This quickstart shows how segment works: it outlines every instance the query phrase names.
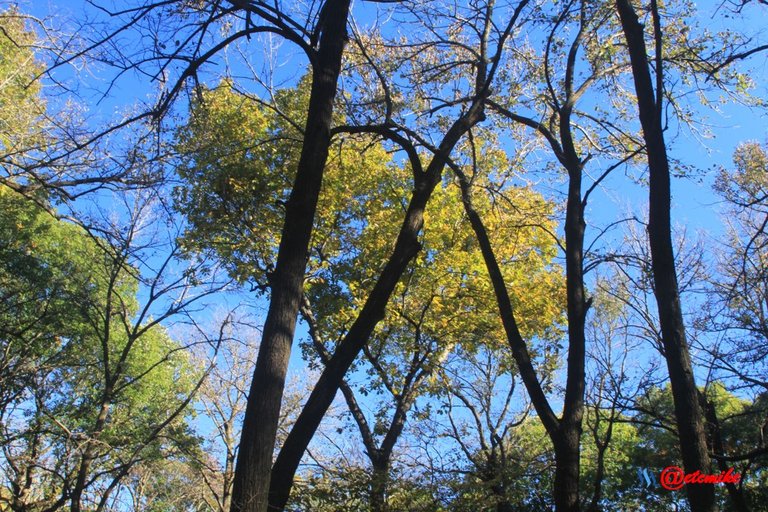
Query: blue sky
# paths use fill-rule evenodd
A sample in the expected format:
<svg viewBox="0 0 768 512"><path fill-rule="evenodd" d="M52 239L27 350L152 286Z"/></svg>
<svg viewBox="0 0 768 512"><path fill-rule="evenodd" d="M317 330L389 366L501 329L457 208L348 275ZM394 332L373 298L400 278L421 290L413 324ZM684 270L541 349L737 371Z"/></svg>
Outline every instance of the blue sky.
<svg viewBox="0 0 768 512"><path fill-rule="evenodd" d="M712 138L698 138L686 128L678 130L673 126L668 133L670 154L695 170L692 177L676 178L673 183L673 222L679 226L685 226L690 234L701 232L715 240L722 234L722 224L719 214L718 198L712 193L712 181L718 167L730 165L732 152L738 144L747 140L765 141L768 137L768 118L765 110L725 101L719 113L700 107L700 121L711 129ZM60 68L56 73L73 84L78 84L90 111L93 121L107 119L137 102L144 103L150 101L158 85L129 71L109 89L111 71L105 65L97 64L74 73L69 67ZM597 192L590 204L589 218L597 224L624 214L628 210L643 210L647 199L646 188L623 178L617 169L617 174L606 181L603 190ZM21 3L21 9L41 18L51 17L51 23L74 30L84 13L92 16L99 13L88 2L49 0L45 2ZM752 56L745 67L756 84L752 94L768 99L768 61L765 54ZM299 77L307 62L286 44L279 49L276 61L280 66L277 72L283 77ZM718 30L731 21L726 19L722 1L700 2L702 23L712 30ZM749 5L743 11L740 22L745 31L757 33L764 30L758 6ZM263 40L255 38L247 49L255 49L248 57L256 68L263 63ZM222 71L226 58L216 58L217 66L209 66L203 76L213 77L215 73ZM356 12L365 24L371 16L364 3L357 1ZM292 368L301 367L298 350L294 350ZM247 74L245 68L235 68L235 73ZM600 166L589 166L591 172L599 172ZM128 3L114 2L121 9ZM184 98L178 103L183 112ZM132 42L127 38L124 43L130 47ZM102 92L108 90L107 96L101 96Z"/></svg>
<svg viewBox="0 0 768 512"><path fill-rule="evenodd" d="M676 133L674 126L670 131L668 141L671 154L695 170L692 177L675 179L673 183L673 223L686 227L690 233L702 232L714 242L722 235L722 224L719 214L718 198L712 193L712 181L718 166L730 166L732 152L738 144L747 140L767 141L768 137L768 113L763 109L726 102L721 107L721 114L702 108L698 110L701 122L711 128L712 138L700 139L685 128ZM91 103L89 107L94 119L107 118L136 102L148 102L157 85L149 83L146 78L130 73L123 76L104 98L99 97L99 91L106 90L109 70L104 65L97 65L76 75L66 68L61 69L62 76L86 86L81 89L89 103L99 98L99 103ZM592 202L591 218L599 220L603 218L610 219L622 214L624 209L642 209L647 199L647 189L617 176L606 181L606 192L598 192ZM69 17L79 18L84 9L94 12L87 3L72 1L50 1L21 4L21 9L43 18L54 15L58 24ZM744 66L756 84L751 94L768 99L768 67L767 52L753 57ZM282 65L279 72L284 76L299 77L307 63L285 46L278 61ZM700 2L702 11L715 14L703 14L703 23L717 31L724 20L722 1ZM759 5L745 7L741 26L747 31L758 32L763 29L764 19L760 17ZM295 371L302 371L303 365L298 348L293 350L291 368ZM253 51L254 63L258 67L261 53ZM208 70L208 77L223 68L219 66ZM252 47L258 47L259 43L255 37ZM307 335L301 327L298 336ZM73 28L74 23L66 22L66 26ZM183 99L180 104L183 111ZM223 63L223 58L216 61Z"/></svg>

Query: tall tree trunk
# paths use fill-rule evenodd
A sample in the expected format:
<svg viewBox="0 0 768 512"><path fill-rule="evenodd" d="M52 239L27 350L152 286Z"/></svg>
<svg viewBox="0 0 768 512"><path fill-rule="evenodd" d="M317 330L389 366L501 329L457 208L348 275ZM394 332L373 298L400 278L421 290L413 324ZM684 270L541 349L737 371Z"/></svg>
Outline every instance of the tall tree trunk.
<svg viewBox="0 0 768 512"><path fill-rule="evenodd" d="M568 357L567 376L563 414L556 436L552 437L555 450L555 470L554 491L555 507L557 512L578 512L580 508L579 497L580 443L584 405L585 367L585 319L588 306L585 300L583 277L583 243L585 226L581 198L581 164L576 172L571 173L565 230L566 238L566 271L568 335Z"/></svg>
<svg viewBox="0 0 768 512"><path fill-rule="evenodd" d="M580 508L579 489L580 457L580 442L584 409L586 340L585 333L586 316L591 300L587 300L584 287L584 270L583 259L585 228L584 211L586 203L581 190L584 165L587 159L581 159L572 135L571 117L574 106L582 93L574 84L576 73L576 57L581 47L587 20L585 0L580 3L580 27L568 50L562 99L552 91L552 101L556 108L558 133L554 133L551 128L524 116L518 115L496 104L492 104L501 114L516 122L535 129L546 138L558 160L569 174L565 224L566 293L567 299L568 341L567 372L562 418L556 416L545 394L530 357L526 342L520 334L508 290L484 224L472 205L470 185L466 177L458 173L465 210L478 240L495 293L503 326L523 383L555 449L555 477L553 493L556 512L578 512Z"/></svg>
<svg viewBox="0 0 768 512"><path fill-rule="evenodd" d="M555 479L553 493L557 512L577 512L579 508L580 439L582 428L585 370L585 340L584 329L586 312L589 306L585 299L583 281L583 243L584 233L583 204L581 198L581 180L582 164L577 157L567 129L570 111L565 109L561 114L561 135L564 139L565 153L559 152L563 164L568 168L570 177L566 221L566 266L568 330L569 336L568 371L562 419L556 417L542 388L529 354L526 343L519 330L508 291L486 229L472 203L470 185L465 175L456 169L462 193L462 200L468 218L478 240L496 297L503 326L520 374L533 404L555 448Z"/></svg>
<svg viewBox="0 0 768 512"><path fill-rule="evenodd" d="M87 480L93 463L96 457L96 449L95 444L105 427L109 414L110 404L112 400L113 388L112 384L108 384L103 394L102 401L94 426L93 432L90 439L85 443L74 485L71 491L70 512L80 512L82 509L82 497L88 482Z"/></svg>
<svg viewBox="0 0 768 512"><path fill-rule="evenodd" d="M579 421L578 426L574 425L567 428L563 428L559 436L553 440L555 448L555 474L554 489L555 511L560 512L578 512L580 508L579 497L580 440L581 426Z"/></svg>
<svg viewBox="0 0 768 512"><path fill-rule="evenodd" d="M585 231L584 208L581 192L583 165L578 156L572 139L570 121L571 107L567 106L560 112L560 133L564 154L564 159L569 175L569 183L565 227L566 286L568 331L568 345L567 374L562 419L559 426L558 435L552 438L555 449L555 461L556 465L554 487L555 504L557 512L577 512L579 508L580 443L584 406L586 337L585 332L586 315L589 305L585 297L584 282L583 253Z"/></svg>
<svg viewBox="0 0 768 512"><path fill-rule="evenodd" d="M356 320L325 367L278 455L272 470L272 485L270 489L270 510L283 510L290 494L293 478L301 459L315 432L341 385L344 376L368 339L376 324L383 318L386 304L400 277L413 257L417 254L420 247L417 237L423 222L423 211L433 186L427 189L418 186L412 201L394 251Z"/></svg>
<svg viewBox="0 0 768 512"><path fill-rule="evenodd" d="M386 305L397 283L411 261L420 249L418 236L423 226L423 217L427 202L439 182L449 154L460 139L470 128L483 119L482 100L472 105L468 112L451 126L426 170L416 174L418 178L402 226L395 243L395 248L358 316L328 362L277 457L272 472L272 486L270 490L270 510L283 510L288 500L294 476L303 455L321 421L332 402L345 375L380 320L384 317Z"/></svg>
<svg viewBox="0 0 768 512"><path fill-rule="evenodd" d="M714 403L708 400L702 392L700 395L700 403L706 418L709 437L711 441L712 451L716 454L725 455L725 450L720 425ZM726 483L725 485L735 512L751 512L747 502L742 488L732 483ZM729 470L728 462L718 458L717 463L718 469L722 472Z"/></svg>
<svg viewBox="0 0 768 512"><path fill-rule="evenodd" d="M706 473L710 471L710 462L706 440L703 416L698 401L698 391L696 387L685 333L671 238L670 207L670 172L662 125L662 49L659 17L655 2L652 0L652 13L654 21L656 45L656 87L654 92L645 45L643 28L629 0L617 0L617 7L630 56L639 112L649 167L649 220L648 229L654 285L664 349L672 389L678 433L685 472L699 471ZM685 486L692 512L712 512L716 511L713 485L698 484Z"/></svg>
<svg viewBox="0 0 768 512"><path fill-rule="evenodd" d="M350 0L326 0L315 31L321 33L319 48L313 59L313 77L302 150L296 176L288 202L275 270L270 283L272 295L264 326L260 348L248 399L234 478L231 512L263 512L267 510L271 468L280 408L288 364L303 287L309 244L326 161L331 138L330 131L333 107L343 50L347 38L346 27Z"/></svg>
<svg viewBox="0 0 768 512"><path fill-rule="evenodd" d="M373 456L372 459L372 473L370 495L370 504L372 512L387 512L388 508L386 498L386 493L388 488L390 467L390 458Z"/></svg>

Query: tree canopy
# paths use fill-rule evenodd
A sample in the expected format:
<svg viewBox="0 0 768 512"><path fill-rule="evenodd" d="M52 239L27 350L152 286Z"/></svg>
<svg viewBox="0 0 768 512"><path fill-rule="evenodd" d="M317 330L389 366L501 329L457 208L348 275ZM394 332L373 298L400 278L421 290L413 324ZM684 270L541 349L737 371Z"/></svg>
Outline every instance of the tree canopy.
<svg viewBox="0 0 768 512"><path fill-rule="evenodd" d="M0 13L0 511L133 510L260 512L271 510L449 511L763 510L766 490L768 292L766 250L768 152L760 124L768 104L761 78L768 45L758 19L765 11L765 1L698 5L685 1L444 2L323 0L308 2L137 0L121 5L89 0L66 12L58 6L13 6ZM698 475L739 474L739 482L697 483ZM752 126L740 131L727 116Z"/></svg>

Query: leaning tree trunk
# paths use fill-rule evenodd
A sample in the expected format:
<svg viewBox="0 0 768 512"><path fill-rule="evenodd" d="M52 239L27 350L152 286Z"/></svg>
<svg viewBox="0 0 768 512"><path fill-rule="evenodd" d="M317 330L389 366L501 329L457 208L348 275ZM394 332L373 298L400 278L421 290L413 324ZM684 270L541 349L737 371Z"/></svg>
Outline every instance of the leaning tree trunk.
<svg viewBox="0 0 768 512"><path fill-rule="evenodd" d="M575 151L566 150L571 158L564 156L561 161L568 168L570 177L568 202L566 216L566 271L568 303L569 337L568 371L562 418L557 418L543 390L524 340L519 329L505 281L485 227L472 202L469 182L464 174L456 170L462 193L462 201L470 223L477 238L495 294L503 327L519 372L533 404L554 446L555 452L555 479L553 491L556 512L579 512L580 441L583 415L585 338L584 333L585 316L589 305L584 296L582 259L584 231L583 206L581 198L581 182L582 164L575 156ZM569 123L569 112L561 112L563 127Z"/></svg>
<svg viewBox="0 0 768 512"><path fill-rule="evenodd" d="M707 447L703 416L699 404L682 315L671 235L670 210L670 172L662 125L662 69L660 24L655 2L652 3L656 43L656 91L651 78L642 27L629 0L617 0L617 7L631 60L633 76L649 167L649 221L648 228L655 295L657 302L663 345L672 389L678 433L685 472L710 472L710 460ZM713 485L698 484L685 486L692 512L712 512L716 511Z"/></svg>
<svg viewBox="0 0 768 512"><path fill-rule="evenodd" d="M328 0L323 10L319 50L314 54L311 91L302 151L293 188L286 206L285 219L274 273L270 281L272 296L264 326L260 348L248 399L234 478L231 512L263 512L267 510L272 460L284 384L301 299L310 238L331 138L330 131L333 107L343 50L347 38L346 27L350 0Z"/></svg>
<svg viewBox="0 0 768 512"><path fill-rule="evenodd" d="M294 476L304 453L341 385L345 375L380 320L384 318L386 305L397 283L411 261L418 253L421 247L418 236L423 226L425 208L432 193L439 182L449 154L460 139L469 129L484 118L482 103L477 101L467 113L453 124L444 137L437 154L417 181L408 209L392 253L358 316L326 365L278 455L272 470L272 485L270 489L270 510L283 510L289 498Z"/></svg>
<svg viewBox="0 0 768 512"><path fill-rule="evenodd" d="M582 93L574 85L577 54L581 46L585 26L583 17L582 24L569 48L563 84L565 93L562 102L553 96L558 121L556 133L548 126L496 106L497 110L510 119L536 130L546 138L558 160L568 173L568 189L565 219L565 244L568 339L567 373L562 418L557 418L544 392L533 364L525 341L519 331L508 290L482 220L473 208L469 183L463 173L458 173L465 210L478 240L495 293L502 323L522 381L555 449L555 474L553 494L556 512L578 512L580 508L579 484L580 474L580 443L584 410L586 338L585 333L586 315L592 301L586 297L584 282L584 241L586 226L584 215L586 199L582 197L583 166L589 158L581 158L573 137L571 119L574 106ZM582 2L582 17L585 15Z"/></svg>

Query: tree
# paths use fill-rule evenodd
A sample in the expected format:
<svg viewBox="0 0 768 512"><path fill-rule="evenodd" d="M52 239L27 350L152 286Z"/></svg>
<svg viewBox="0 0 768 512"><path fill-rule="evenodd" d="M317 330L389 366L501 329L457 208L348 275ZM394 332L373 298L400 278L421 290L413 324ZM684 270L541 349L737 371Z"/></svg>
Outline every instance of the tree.
<svg viewBox="0 0 768 512"><path fill-rule="evenodd" d="M35 379L40 368L56 364L57 354L66 340L82 338L87 330L82 317L72 315L71 304L94 300L87 284L93 271L92 262L97 251L90 243L83 249L84 233L74 225L59 222L33 203L6 187L0 187L0 202L4 213L0 222L0 236L3 241L0 251L0 264L3 270L0 285L2 291L0 339L2 351L0 358L0 411L4 412L9 405L17 401Z"/></svg>
<svg viewBox="0 0 768 512"><path fill-rule="evenodd" d="M530 417L530 403L521 408L516 406L516 379L510 376L510 361L494 357L493 351L482 346L476 353L460 351L456 354L456 361L441 372L441 407L439 411L448 421L447 433L436 432L437 438L445 436L459 447L448 468L436 468L432 471L445 471L457 496L451 506L457 510L493 510L503 512L518 509L544 508L535 493L542 485L533 482L533 475L542 471L550 461L550 451L540 449L540 441L546 434Z"/></svg>
<svg viewBox="0 0 768 512"><path fill-rule="evenodd" d="M635 134L624 103L629 97L617 76L627 65L609 42L616 36L611 5L570 2L557 7L553 16L548 19L540 58L525 61L520 96L490 100L493 109L503 117L537 131L550 147L554 156L567 173L564 222L566 271L568 302L568 365L562 418L556 416L542 391L523 338L515 330L519 316L509 304L507 287L498 273L500 267L494 257L492 244L487 244L485 253L509 339L524 381L539 415L553 439L559 477L555 485L558 509L579 509L579 440L582 430L585 357L584 327L591 301L586 295L584 276L601 262L599 255L590 255L585 243L587 202L595 197L593 193L615 169L632 160L644 150L641 138ZM611 95L605 99L615 108L609 112L602 108L580 109L578 105L587 91L598 89ZM685 45L685 32L676 27L669 32L681 40L682 51L672 61L687 73L702 71L686 61L698 62L686 53L690 45ZM587 165L597 154L614 162L600 170L589 186L583 185L588 177ZM474 224L479 239L483 239L482 219L475 215ZM592 247L617 221L601 231L588 248ZM470 180L464 178L465 188L469 191ZM529 81L528 77L539 77L540 81ZM471 196L465 203L471 205Z"/></svg>
<svg viewBox="0 0 768 512"><path fill-rule="evenodd" d="M514 412L519 391L514 380L509 380L508 371L498 371L506 363L494 359L491 352L482 352L475 355L461 354L461 362L446 372L445 398L439 415L434 415L424 437L437 444L449 438L452 444L439 450L441 465L429 468L427 472L445 475L442 484L454 492L447 508L451 510L526 511L551 510L555 505L552 490L554 451L550 438L543 426L531 413L530 402L523 411ZM600 479L605 487L597 497L586 495L581 504L584 508L594 507L592 502L597 501L599 510L614 510L648 505L649 499L633 501L641 490L637 480L635 448L640 441L635 428L628 417L590 406L585 414L585 435L582 441L581 481L590 482Z"/></svg>
<svg viewBox="0 0 768 512"><path fill-rule="evenodd" d="M96 135L77 141L77 147L89 146L115 130L149 118L157 119L167 112L188 78L197 77L199 68L231 42L262 32L278 34L295 43L304 51L312 66L312 83L301 155L291 193L286 205L286 217L273 277L272 307L268 313L259 361L255 370L253 392L249 394L250 404L247 413L234 493L234 511L244 503L247 511L265 509L272 449L286 369L298 308L310 235L330 138L331 115L346 34L346 24L349 2L331 0L316 11L307 12L308 23L303 26L272 3L232 1L226 4L212 3L170 5L166 2L147 3L138 8L111 13L118 22L128 18L126 25L97 36L71 55L58 54L47 71L52 72L77 58L101 52L98 57L120 68L144 71L161 60L167 63L184 61L183 71L167 90L162 85L157 104L123 120ZM113 46L114 40L130 26L138 30L148 29L156 37L155 16L169 16L180 21L170 39L180 41L172 51L162 42L146 52L142 49L132 56L121 54L110 60L109 53L115 49L120 53L120 45ZM208 29L240 15L246 27L237 30L209 46ZM151 76L166 76L165 63L149 72ZM253 17L263 21L263 25L252 24ZM161 23L165 30L171 23Z"/></svg>
<svg viewBox="0 0 768 512"><path fill-rule="evenodd" d="M202 491L204 485L194 470L194 464L182 455L174 454L168 454L166 459L137 464L132 470L116 493L119 498L114 500L109 510L120 510L126 507L131 510L145 512L160 512L172 510L181 510L191 512L206 512L211 511Z"/></svg>
<svg viewBox="0 0 768 512"><path fill-rule="evenodd" d="M627 474L616 467L635 458L627 410L649 379L627 379L611 353L589 357L591 321L604 335L644 336L669 359L678 420L701 404L685 463L710 451L719 464L761 461L764 445L729 447L730 409L718 410L712 382L699 391L684 352L695 331L683 332L684 269L674 267L668 212L669 126L683 127L701 114L683 99L716 87L730 94L747 85L729 66L765 49L737 32L699 33L686 2L643 8L652 30L645 33L629 2L384 2L359 3L361 25L349 19L349 2L173 1L140 0L117 11L93 2L77 36L48 38L50 25L10 10L3 18L0 99L13 98L7 110L20 119L18 132L0 115L2 177L6 188L68 222L38 223L59 246L38 254L26 252L38 235L0 222L9 242L2 248L7 326L0 337L9 349L0 366L9 461L16 502L30 503L45 494L75 510L111 506L135 491L135 505L181 503L167 489L208 475L224 509L234 479L232 510L284 509L296 471L339 389L353 411L374 403L358 393L381 393L373 415L356 416L376 478L362 453L335 473L324 468L312 447L310 476L320 489L296 497L309 506L340 506L344 496L381 508L517 506L576 510L627 505ZM191 342L218 344L221 334L186 340L171 328L175 317L199 326L191 299L217 290L210 273L220 266L271 303L252 387L237 470L232 466L237 443L226 435L222 468L199 452L199 442L183 428L184 407L206 370L183 384L170 412L142 403L173 388L154 383L191 363L180 356ZM505 363L488 368L486 381L521 380L536 413L538 442L519 442L548 473L536 478L514 465L495 464L513 448L485 434L449 470L468 472L445 492L434 490L429 471L408 469L407 429L428 410L439 371L453 372L451 353L474 355L490 351ZM762 213L733 245L741 257L726 257L708 323L723 329L710 353L713 374L751 396L750 418L762 414L758 392L765 382L760 350L745 344L743 333L760 331L761 298ZM65 65L98 61L106 102L127 76L150 85L106 127L64 108ZM651 259L612 248L614 227L633 221L606 213L615 203L598 203L628 183L645 186L644 157L650 157ZM280 433L287 364L299 313L311 331L305 354L319 353L321 376L284 441ZM589 274L607 261L624 277L615 283L629 312L609 319L589 297L608 287ZM168 214L165 173L178 166L182 182L173 200L190 225L181 226ZM270 65L297 54L306 76ZM430 480L410 496L393 480ZM560 244L565 286L559 284L552 245ZM222 431L234 431L238 413L220 415ZM537 490L526 495L506 474L523 478ZM444 392L455 407L471 387ZM85 250L67 272L64 252ZM69 297L78 298L76 320L65 315ZM522 256L509 246L511 240L532 245ZM734 506L749 495L727 487ZM60 394L83 382L71 403ZM261 45L272 54L261 61L252 52ZM638 301L657 293L656 310ZM106 197L126 207L117 213L103 201ZM495 342L502 328L509 354ZM710 510L706 493L692 500ZM735 297L735 288L753 294L746 300ZM12 201L18 215L36 217ZM568 334L560 332L564 304ZM140 428L134 421L153 422L157 428ZM172 474L175 463L193 470ZM657 48L649 64L645 45ZM39 296L46 308L29 306ZM177 100L189 96L188 112ZM456 180L442 176L448 166Z"/></svg>
<svg viewBox="0 0 768 512"><path fill-rule="evenodd" d="M276 263L277 249L284 210L294 176L294 167L299 158L303 133L298 122L307 105L310 82L306 76L297 87L273 91L273 102L239 92L231 82L224 82L214 89L199 91L199 102L193 103L191 121L179 130L176 148L181 157L177 171L184 182L175 189L176 207L190 221L183 240L187 250L206 252L216 256L234 278L259 293L268 293ZM354 234L375 210L383 207L374 201L393 201L393 194L381 197L394 184L394 180L381 181L376 177L391 172L391 160L384 148L370 138L351 136L333 142L325 171L324 183L318 200L320 207L311 241L306 273L307 285L332 279L330 266L344 257L344 251L355 245Z"/></svg>
<svg viewBox="0 0 768 512"><path fill-rule="evenodd" d="M269 310L265 321L259 354L249 394L235 473L232 502L232 512L265 511L267 507L271 467L283 390L296 321L303 291L303 284L312 228L330 142L333 105L346 37L346 26L349 7L349 0L327 0L319 12L308 44L303 44L312 65L312 81L301 153L294 182L285 207L285 218L271 284L272 291ZM260 5L244 4L246 11L258 15L264 12Z"/></svg>
<svg viewBox="0 0 768 512"><path fill-rule="evenodd" d="M146 143L148 135L135 133L125 136L126 141L112 135L116 127L101 130L95 129L82 114L82 105L70 94L72 85L50 75L53 69L75 61L77 57L66 55L68 44L77 45L76 38L53 29L48 22L23 13L15 6L0 13L0 100L3 112L0 116L0 184L36 201L44 197L53 204L73 201L79 197L107 188L145 187L157 182L158 176L149 163L151 159ZM43 78L51 78L46 84Z"/></svg>
<svg viewBox="0 0 768 512"><path fill-rule="evenodd" d="M185 422L186 408L206 371L189 365L184 346L170 338L159 322L188 312L191 304L217 289L216 284L204 288L199 272L192 265L179 275L169 269L175 253L172 249L156 268L158 236L144 222L153 207L153 195L138 196L127 212L127 230L91 221L88 229L51 217L47 210L6 189L1 196L11 217L6 217L4 265L24 271L18 280L4 280L3 296L8 298L8 312L29 325L9 331L3 341L11 378L16 379L14 392L4 403L2 448L8 471L4 476L13 492L9 501L17 508L36 506L56 510L66 505L75 512L89 506L103 511L122 481L137 464L169 456L185 444L193 443ZM50 305L44 313L33 314L28 290L17 285L34 276L32 292ZM31 348L22 342L31 341Z"/></svg>
<svg viewBox="0 0 768 512"><path fill-rule="evenodd" d="M586 352L585 326L592 299L588 297L585 283L586 273L596 265L589 261L589 250L611 226L601 231L588 247L585 243L588 225L585 213L596 188L615 170L638 154L631 131L621 129L618 123L598 108L595 113L578 107L586 92L599 88L612 93L611 101L619 103L624 95L615 85L614 79L623 64L615 61L610 45L610 10L605 4L574 1L555 6L541 21L542 39L537 47L527 48L519 60L508 63L516 95L492 97L489 101L492 108L502 119L531 130L547 145L555 164L567 174L562 193L564 242L560 242L565 262L565 291L567 299L567 361L562 414L558 417L543 387L531 354L530 344L521 333L520 324L526 320L513 305L509 297L517 291L503 279L501 260L495 253L496 249L487 235L482 216L476 212L473 203L478 192L471 185L477 170L457 172L462 188L465 208L481 246L510 348L533 405L554 445L556 476L553 489L557 511L579 510L580 444L584 411ZM587 165L595 152L612 162L600 169L590 184Z"/></svg>
<svg viewBox="0 0 768 512"><path fill-rule="evenodd" d="M199 497L207 509L219 512L227 512L231 505L232 489L242 421L247 401L247 392L257 346L258 332L251 320L241 316L230 321L226 326L226 333L215 356L216 360L195 398L193 406L199 419L195 433L202 441L200 445L191 446L189 451L183 454L185 470L193 482L197 482L195 492L186 494ZM299 410L307 384L296 378L288 380L278 428L278 444L284 439ZM192 352L200 367L206 364L211 356L209 347L202 346Z"/></svg>
<svg viewBox="0 0 768 512"><path fill-rule="evenodd" d="M768 215L766 209L768 190L768 154L764 145L754 142L739 145L734 154L735 169L731 171L722 170L717 177L715 189L726 202L725 212L727 239L720 257L719 273L720 279L712 280L713 295L706 321L710 330L725 333L725 341L714 355L716 367L731 375L735 375L740 382L736 386L758 387L762 391L768 378L765 363L764 341L768 339L768 280L766 255Z"/></svg>
<svg viewBox="0 0 768 512"><path fill-rule="evenodd" d="M640 440L635 458L638 464L651 468L660 468L681 463L681 452L676 432L673 394L669 385L663 388L651 388L638 400L637 413L632 420L636 424ZM758 426L765 419L761 410L763 397L753 402L741 399L728 392L721 383L716 382L711 384L703 391L716 416L722 419L718 424L721 445L732 449L740 445L753 445L755 437L760 435ZM763 510L762 490L764 478L764 462L756 461L732 461L727 464L743 477L738 485L714 486L716 505L719 510ZM666 495L659 498L659 508L669 507L669 501L675 499L674 495Z"/></svg>
<svg viewBox="0 0 768 512"><path fill-rule="evenodd" d="M399 125L394 118L392 89L361 45L364 59L373 69L368 72L377 78L384 91L383 108L381 123L362 126L340 126L337 133L374 133L392 141L406 153L413 177L413 191L405 211L405 217L390 254L357 317L350 326L325 368L273 466L273 479L280 483L271 491L273 508L282 509L289 496L292 478L313 435L338 390L345 375L385 312L386 305L398 282L409 264L421 248L418 237L424 225L424 217L427 203L441 180L443 169L448 163L449 156L461 139L485 118L485 100L496 74L505 43L521 18L528 1L522 1L515 7L501 31L491 31L495 3L470 8L469 16L483 24L486 28L477 41L479 51L467 60L451 55L450 67L473 79L467 83L469 89L455 114L438 119L436 136L441 141L436 146L405 125ZM414 142L428 150L431 155L425 167ZM464 53L467 46L449 41L445 44L449 49ZM432 92L415 88L416 100L423 101ZM491 37L495 37L495 50L489 49ZM448 100L443 106L454 107L458 104ZM432 48L433 42L426 42L424 48Z"/></svg>
<svg viewBox="0 0 768 512"><path fill-rule="evenodd" d="M245 339L228 339L219 350L217 362L201 388L196 400L200 415L212 423L213 428L201 450L192 454L196 460L192 465L195 473L206 490L203 494L208 507L218 512L226 512L230 509L235 466L238 450L242 419L247 401L247 392L253 361L250 355L253 351L252 340L250 336ZM207 357L202 353L201 358Z"/></svg>
<svg viewBox="0 0 768 512"><path fill-rule="evenodd" d="M338 388L339 381L358 353L381 316L390 294L409 262L419 250L417 237L422 225L424 208L431 194L440 181L440 176L444 163L440 154L451 149L468 128L480 120L482 107L480 101L476 101L468 113L459 115L453 123L453 127L447 131L440 149L431 148L436 155L424 171L414 145L404 136L384 125L371 127L339 127L338 134L369 132L391 139L405 148L416 184L415 190L399 234L395 236L398 241L378 281L358 316L358 320L346 335L347 342L342 341L343 350L337 350L320 379L314 398L310 398L306 411L312 410L311 414L299 419L297 425L308 421L312 426L293 430L300 436L298 442L289 438L275 467L285 472L275 479L283 488L279 490L280 500L287 499L286 488L313 433ZM518 16L525 4L521 4L513 20ZM494 67L490 71L483 67L482 72L493 73ZM274 281L270 280L270 289L274 289ZM291 460L286 466L283 460ZM509 29L501 38L508 35Z"/></svg>
<svg viewBox="0 0 768 512"><path fill-rule="evenodd" d="M489 284L482 273L482 257L465 221L460 205L460 192L454 183L445 183L434 192L429 204L430 211L441 212L434 216L428 213L428 222L422 241L422 252L397 286L380 327L375 330L363 350L364 360L356 365L358 374L365 368L367 377L358 385L353 384L357 379L351 374L342 381L340 389L361 435L372 469L370 501L372 510L386 510L388 505L386 497L395 455L395 446L403 432L407 417L418 399L429 392L445 359L455 351L499 350L498 322L490 296ZM525 325L526 333L546 339L555 330L561 315L557 269L552 269L551 258L554 253L554 242L544 232L528 223L550 207L541 198L526 188L516 193L515 208L485 204L486 211L493 212L493 237L503 245L503 257L512 262L505 268L505 277L518 283L518 306L533 318ZM385 253L388 233L394 230L394 223L377 216L378 223L371 222L356 236L349 236L342 245L359 248L355 253L339 256L329 263L323 280L311 280L302 313L309 326L313 345L308 352L316 351L323 365L329 361L332 344L326 341L342 338L354 307L365 300L366 285L374 273L364 264ZM392 203L407 185L407 174L392 169L380 186L390 192ZM504 155L488 142L484 152L483 167L505 166ZM379 396L372 418L366 417L358 401L361 396L371 409L373 397ZM375 212L376 208L364 202L362 211Z"/></svg>
<svg viewBox="0 0 768 512"><path fill-rule="evenodd" d="M748 415L764 416L766 412L761 410L766 381L765 355L760 340L766 340L766 312L765 235L766 155L763 146L757 143L740 144L734 154L734 167L732 171L722 169L716 178L715 189L725 201L724 215L726 236L718 255L718 264L709 279L708 298L704 311L699 315L698 324L706 337L717 336L716 341L704 349L711 359L708 363L714 379L718 379L713 399L711 390L701 396L701 401L707 423L707 433L714 459L721 470L736 462L749 461L743 468L758 467L766 452L762 441L742 443L738 448L724 437L732 414L724 413L716 404L718 394L729 391L753 398L753 404ZM745 493L743 487L727 486L736 510L748 510L760 501L754 492ZM754 425L755 431L743 433L745 439L752 438L758 430L762 432L763 426Z"/></svg>
<svg viewBox="0 0 768 512"><path fill-rule="evenodd" d="M41 461L51 456L45 433L50 427L44 404L50 400L61 380L57 375L68 360L67 352L87 338L89 333L86 319L72 310L72 304L95 302L102 289L97 290L92 278L94 259L99 252L80 228L58 221L26 198L3 186L0 192L3 213L1 235L3 276L0 285L2 297L2 359L0 377L3 391L0 411L3 455L7 463L3 478L12 490L6 502L15 510L35 504L45 506L57 503L55 475L62 461L51 467ZM27 413L31 419L27 424L21 419ZM64 496L57 504L64 504Z"/></svg>
<svg viewBox="0 0 768 512"><path fill-rule="evenodd" d="M631 4L625 0L617 0L617 7L632 64L632 70L650 175L649 184L649 214L648 231L655 292L665 354L674 398L677 427L684 467L687 472L701 471L707 473L711 467L706 441L704 419L700 406L683 321L671 234L670 170L664 136L663 115L663 57L661 20L656 3L652 2L651 9L654 31L656 83L652 81L645 43L644 31ZM687 486L687 492L693 512L715 511L714 492L711 486Z"/></svg>
<svg viewBox="0 0 768 512"><path fill-rule="evenodd" d="M275 246L272 242L288 180L279 173L295 155L295 124L290 122L306 96L304 84L295 91L276 91L276 104L261 111L243 107L252 100L231 90L228 83L218 89L201 93L201 102L193 112L193 122L180 133L180 146L189 157L179 170L189 184L177 191L181 208L192 222L192 230L187 234L188 246L212 248L238 278L259 289L268 289L267 275L273 266ZM456 231L462 223L457 187L444 183L429 203L441 213L430 225L422 243L423 256L395 291L398 301L389 307L384 328L374 332L370 346L364 351L381 381L364 385L367 394L377 385L388 385L398 406L383 450L373 444L373 436L364 436L370 457L379 457L379 473L386 476L392 451L413 401L421 394L421 383L433 373L440 361L457 343L471 343L461 333L474 332L478 340L490 335L496 322L489 303L483 300L487 285L477 271L480 256L469 234ZM397 228L397 212L386 207L401 202L409 183L407 171L387 164L382 148L361 138L348 138L335 145L326 172L326 184L319 200L322 207L311 246L315 247L308 264L307 289L301 311L322 361L327 362L333 347L322 341L343 338L356 309L365 302L369 283L386 258L389 243ZM527 324L527 331L543 333L551 329L559 313L555 299L556 280L548 274L552 240L534 227L527 228L528 216L538 215L548 207L528 190L521 190L515 208L501 208L501 214L493 217L494 237L505 242L503 257L518 261L506 270L507 277L521 283L523 309L539 316ZM503 165L503 154L489 146L486 166ZM356 409L353 389L344 382L340 385L351 408ZM458 309L474 311L475 317L449 317ZM371 431L364 417L356 416L362 432ZM401 370L406 382L393 384ZM275 141L270 148L260 141ZM368 171L360 174L358 164Z"/></svg>

